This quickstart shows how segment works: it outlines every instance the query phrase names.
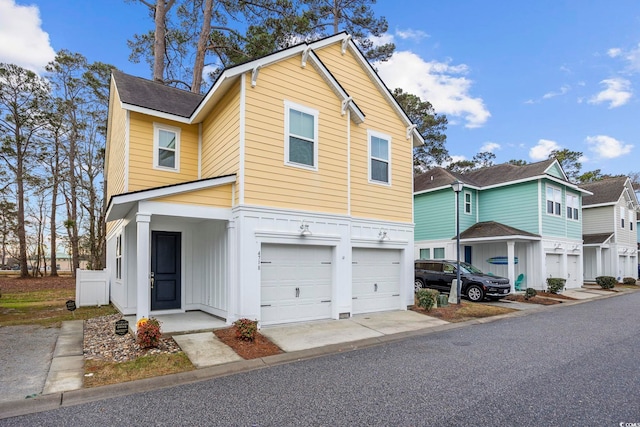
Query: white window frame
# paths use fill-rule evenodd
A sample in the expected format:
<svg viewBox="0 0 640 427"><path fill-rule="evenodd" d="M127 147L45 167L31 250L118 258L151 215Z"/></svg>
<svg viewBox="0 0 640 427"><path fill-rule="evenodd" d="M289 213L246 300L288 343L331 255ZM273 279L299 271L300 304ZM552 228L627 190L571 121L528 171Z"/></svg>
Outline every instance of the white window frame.
<svg viewBox="0 0 640 427"><path fill-rule="evenodd" d="M446 252L444 247L437 247L433 248L433 259L436 260L445 259L446 257ZM436 250L441 250L442 252L442 257L436 257Z"/></svg>
<svg viewBox="0 0 640 427"><path fill-rule="evenodd" d="M153 123L153 168L159 170L174 172L180 172L180 152L181 128L160 123ZM159 146L159 135L160 131L172 132L176 135L175 139L176 145L174 150L175 156L175 164L173 168L165 166L161 166L159 163L159 150L161 149L171 151L171 149Z"/></svg>
<svg viewBox="0 0 640 427"><path fill-rule="evenodd" d="M562 217L562 191L560 188L550 185L546 185L545 192L545 211L547 215L551 215L555 216ZM548 204L549 200L548 193L550 189L553 191L553 212L549 212L549 208Z"/></svg>
<svg viewBox="0 0 640 427"><path fill-rule="evenodd" d="M368 152L368 180L370 183L387 186L391 185L392 170L391 153L392 140L391 136L383 133L372 130L367 130ZM383 162L387 162L388 172L387 181L381 181L372 179L372 168L371 166L372 160L375 160ZM387 159L375 158L372 155L372 137L375 137L386 140L388 144L387 147Z"/></svg>
<svg viewBox="0 0 640 427"><path fill-rule="evenodd" d="M578 221L580 216L579 211L579 201L578 196L573 194L567 193L566 196L566 203L567 219ZM569 215L569 211L571 208L571 215Z"/></svg>
<svg viewBox="0 0 640 427"><path fill-rule="evenodd" d="M464 201L463 199L464 207L464 213L468 215L472 215L473 211L472 206L472 200L473 200L471 192L465 191L464 192ZM469 200L467 203L467 196L469 196ZM467 205L468 207L468 213L467 210Z"/></svg>
<svg viewBox="0 0 640 427"><path fill-rule="evenodd" d="M316 171L318 170L318 145L319 137L318 133L319 111L290 101L284 100L284 110L284 164L289 166ZM290 148L290 110L294 110L313 116L314 118L314 137L312 141L313 143L313 165L308 165L301 163L294 162L289 160ZM309 141L309 139L298 135L294 135L295 137Z"/></svg>
<svg viewBox="0 0 640 427"><path fill-rule="evenodd" d="M419 258L425 260L430 260L431 258L431 248L420 248L419 252ZM427 256L425 257L423 256L423 252L424 250Z"/></svg>
<svg viewBox="0 0 640 427"><path fill-rule="evenodd" d="M122 280L122 256L123 252L122 247L122 235L121 233L116 236L115 261L115 280Z"/></svg>
<svg viewBox="0 0 640 427"><path fill-rule="evenodd" d="M630 209L629 212L629 216L628 218L630 231L633 231L634 217L635 211Z"/></svg>
<svg viewBox="0 0 640 427"><path fill-rule="evenodd" d="M626 212L624 207L620 207L620 208L621 228L624 229L625 227L625 222Z"/></svg>

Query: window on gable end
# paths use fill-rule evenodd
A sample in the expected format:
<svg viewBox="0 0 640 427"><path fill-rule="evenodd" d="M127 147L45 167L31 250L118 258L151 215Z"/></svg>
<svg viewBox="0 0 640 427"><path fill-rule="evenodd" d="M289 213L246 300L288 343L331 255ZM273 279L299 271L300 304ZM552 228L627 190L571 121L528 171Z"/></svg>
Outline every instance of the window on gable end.
<svg viewBox="0 0 640 427"><path fill-rule="evenodd" d="M633 227L634 217L635 212L633 210L629 210L629 223L630 231L633 231Z"/></svg>
<svg viewBox="0 0 640 427"><path fill-rule="evenodd" d="M546 196L547 214L558 215L556 216L561 216L561 190L555 187L547 185L546 188Z"/></svg>
<svg viewBox="0 0 640 427"><path fill-rule="evenodd" d="M390 159L391 137L387 135L370 130L368 131L369 147L369 178L370 182L389 184L391 183L391 164Z"/></svg>
<svg viewBox="0 0 640 427"><path fill-rule="evenodd" d="M154 139L153 168L167 170L178 172L179 170L180 138L181 130L180 128L157 123L154 123Z"/></svg>
<svg viewBox="0 0 640 427"><path fill-rule="evenodd" d="M285 101L285 163L289 165L317 170L318 142L318 120L319 112L315 110L300 105Z"/></svg>
<svg viewBox="0 0 640 427"><path fill-rule="evenodd" d="M471 214L472 212L472 197L471 193L467 192L464 192L464 210L465 214Z"/></svg>
<svg viewBox="0 0 640 427"><path fill-rule="evenodd" d="M624 207L620 207L620 212L621 224L621 228L625 229L625 216L626 214L625 209Z"/></svg>

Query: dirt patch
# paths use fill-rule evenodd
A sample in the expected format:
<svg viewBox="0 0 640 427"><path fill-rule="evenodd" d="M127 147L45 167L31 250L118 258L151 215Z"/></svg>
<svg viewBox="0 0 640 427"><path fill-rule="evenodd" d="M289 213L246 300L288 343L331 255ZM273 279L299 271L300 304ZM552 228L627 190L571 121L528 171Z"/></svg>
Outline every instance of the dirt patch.
<svg viewBox="0 0 640 427"><path fill-rule="evenodd" d="M0 290L4 293L12 293L29 292L45 290L67 290L75 292L75 278L68 276L52 277L46 276L48 277L31 277L27 278L7 277L0 277Z"/></svg>
<svg viewBox="0 0 640 427"><path fill-rule="evenodd" d="M525 299L524 295L520 294L513 294L505 297L506 300L524 303L536 304L545 305L552 305L562 303L561 301L556 300L548 298L536 296Z"/></svg>
<svg viewBox="0 0 640 427"><path fill-rule="evenodd" d="M253 359L283 353L283 352L280 348L258 332L257 331L255 341L246 341L237 338L235 328L231 327L232 328L218 329L213 332L221 341L230 347L240 356L245 359Z"/></svg>
<svg viewBox="0 0 640 427"><path fill-rule="evenodd" d="M416 305L409 307L410 310L444 320L448 322L461 322L477 318L489 317L512 312L518 311L510 308L491 306L477 303L473 303L462 301L460 305L453 304L443 307L432 308L431 310L427 311Z"/></svg>
<svg viewBox="0 0 640 427"><path fill-rule="evenodd" d="M544 291L537 291L536 295L539 296L543 297L559 299L568 300L575 300L577 299L561 294L556 294Z"/></svg>

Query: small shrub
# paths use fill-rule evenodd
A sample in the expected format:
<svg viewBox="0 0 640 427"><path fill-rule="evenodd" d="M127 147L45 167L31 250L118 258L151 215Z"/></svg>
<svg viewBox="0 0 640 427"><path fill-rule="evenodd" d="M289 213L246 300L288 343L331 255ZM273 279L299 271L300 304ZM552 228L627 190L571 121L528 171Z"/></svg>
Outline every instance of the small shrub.
<svg viewBox="0 0 640 427"><path fill-rule="evenodd" d="M160 322L154 318L145 319L147 318L141 318L136 325L136 329L137 343L143 348L150 348L157 347L161 338L161 331Z"/></svg>
<svg viewBox="0 0 640 427"><path fill-rule="evenodd" d="M246 318L242 318L234 322L234 325L236 329L236 338L246 341L254 341L257 331L257 322Z"/></svg>
<svg viewBox="0 0 640 427"><path fill-rule="evenodd" d="M566 282L566 279L560 278L547 278L547 292L555 294L559 293L563 289Z"/></svg>
<svg viewBox="0 0 640 427"><path fill-rule="evenodd" d="M599 276L595 278L597 284L603 289L610 289L614 288L615 284L617 283L617 279L615 277L611 276Z"/></svg>
<svg viewBox="0 0 640 427"><path fill-rule="evenodd" d="M531 288L527 288L524 295L525 300L527 300L537 295L537 291L535 289Z"/></svg>
<svg viewBox="0 0 640 427"><path fill-rule="evenodd" d="M628 285L636 285L636 279L632 277L624 277L623 280L623 284Z"/></svg>
<svg viewBox="0 0 640 427"><path fill-rule="evenodd" d="M431 310L436 304L439 293L438 291L430 289L421 289L416 293L416 297L418 306L423 308L427 311Z"/></svg>

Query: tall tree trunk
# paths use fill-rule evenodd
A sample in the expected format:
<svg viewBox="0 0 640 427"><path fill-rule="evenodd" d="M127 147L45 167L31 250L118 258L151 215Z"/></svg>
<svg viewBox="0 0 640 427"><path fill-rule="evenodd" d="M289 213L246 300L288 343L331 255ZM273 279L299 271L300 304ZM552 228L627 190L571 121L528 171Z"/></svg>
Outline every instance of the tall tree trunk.
<svg viewBox="0 0 640 427"><path fill-rule="evenodd" d="M165 0L157 0L155 7L154 22L155 26L154 39L154 57L153 80L162 83L164 82L164 66L166 46L166 15L174 4L175 0L170 0L165 2Z"/></svg>
<svg viewBox="0 0 640 427"><path fill-rule="evenodd" d="M207 48L211 34L211 25L213 4L213 0L205 0L203 23L197 46L196 55L194 65L191 92L196 93L200 93L202 82L202 76L204 68L204 64Z"/></svg>
<svg viewBox="0 0 640 427"><path fill-rule="evenodd" d="M50 259L51 267L50 276L54 277L58 277L57 266L57 258L56 254L57 244L56 221L57 207L58 187L59 181L58 177L59 171L59 162L60 142L58 138L55 138L54 145L54 155L52 172L52 194L50 224L51 245L50 248Z"/></svg>
<svg viewBox="0 0 640 427"><path fill-rule="evenodd" d="M72 276L76 278L76 271L79 266L79 249L78 220L77 179L75 166L76 160L78 135L77 132L77 121L74 113L74 129L72 129L69 140L69 153L68 157L69 169L69 185L70 189L69 194L69 211L70 239L72 254Z"/></svg>
<svg viewBox="0 0 640 427"><path fill-rule="evenodd" d="M20 277L28 277L27 252L25 221L24 192L24 177L23 154L23 150L20 142L21 136L19 129L17 127L16 136L16 177L18 206L17 231L19 243L19 253Z"/></svg>

